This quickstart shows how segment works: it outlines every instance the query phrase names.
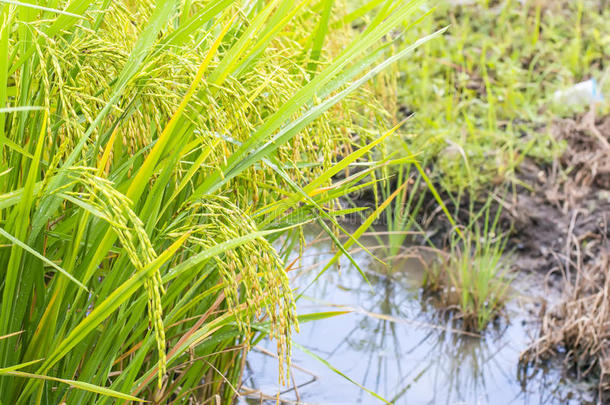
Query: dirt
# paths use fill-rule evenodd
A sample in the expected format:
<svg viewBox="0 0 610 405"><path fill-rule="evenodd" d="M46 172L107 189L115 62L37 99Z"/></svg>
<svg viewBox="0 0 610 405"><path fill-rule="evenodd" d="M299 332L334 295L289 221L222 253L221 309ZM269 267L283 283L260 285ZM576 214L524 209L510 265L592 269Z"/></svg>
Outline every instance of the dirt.
<svg viewBox="0 0 610 405"><path fill-rule="evenodd" d="M518 194L514 203L508 206L515 228L517 246L519 250L517 266L525 270L550 270L563 267L569 264L567 258L572 256L571 251L578 245L584 247L579 259L583 264L596 257L602 251L607 251L610 247L607 239L610 233L606 223L610 212L610 145L605 144L610 137L610 116L592 125L587 123L590 118L583 117L581 123L571 120L563 120L554 124L552 130L556 137L567 142L566 151L560 159L544 168L529 161L521 165L519 175L526 185ZM601 139L593 135L590 128L594 128Z"/></svg>
<svg viewBox="0 0 610 405"><path fill-rule="evenodd" d="M567 370L579 379L596 382L601 402L610 403L610 318L610 252L608 220L610 216L610 116L598 119L590 112L574 119L557 120L550 129L555 138L566 143L565 152L559 159L545 166L526 160L520 167L519 176L523 184L513 201L504 203L514 225L515 266L522 271L546 272L548 279L562 289L562 299L550 307L543 306L539 338L523 356L524 364L530 364L545 361L560 354Z"/></svg>

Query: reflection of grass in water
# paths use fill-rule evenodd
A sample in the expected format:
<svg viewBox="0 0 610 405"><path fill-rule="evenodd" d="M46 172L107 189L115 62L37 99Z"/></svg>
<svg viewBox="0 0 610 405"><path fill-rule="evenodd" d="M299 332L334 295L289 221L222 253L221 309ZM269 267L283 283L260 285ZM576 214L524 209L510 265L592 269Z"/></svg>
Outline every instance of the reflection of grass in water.
<svg viewBox="0 0 610 405"><path fill-rule="evenodd" d="M352 266L343 267L341 274L330 272L316 285L314 302L323 307L332 306L325 300L332 296L337 301L344 299L363 308L349 317L358 317L350 329L340 330L341 342L332 347L325 346L318 328L309 332L314 339L308 342L307 347L337 367L344 359L357 361L357 371L344 370L348 376L394 403L411 403L415 397L419 400L422 386L431 393L430 403L454 403L462 400L497 399L492 393L498 388L503 389L517 382L512 372L517 363L518 348L506 348L515 340L504 335L509 325L503 322L487 328L484 338L469 337L458 330L449 330L456 321L455 313L449 313L447 318L438 317L438 312L420 304L418 290L410 288L418 283L411 273L418 272L402 262L403 271L383 272L380 264L361 251L352 253L366 271L373 288L360 277ZM328 238L305 250L301 283L307 284L307 278L315 272L315 264L324 264L332 254ZM544 385L545 381L535 380L532 391L520 393L518 389L508 389L518 398L536 399L540 396L562 404L551 391L553 387ZM321 388L314 383L300 395L315 395ZM359 400L363 403L371 403L370 396L360 391ZM309 242L316 238L310 228L305 230L305 236ZM371 236L362 239L369 248L368 242L384 245ZM380 246L374 253L382 252ZM385 236L379 240L386 242ZM336 295L340 290L341 298Z"/></svg>
<svg viewBox="0 0 610 405"><path fill-rule="evenodd" d="M436 329L432 329L412 343L404 336L396 321L381 319L374 315L366 315L346 335L346 339L328 355L334 354L344 345L349 345L351 349L367 357L362 363L366 370L360 383L376 391L383 390L394 397L387 398L392 402L397 401L409 391L418 380L431 373L435 391L442 398L447 398L448 404L453 399L461 398L472 393L487 392L485 376L503 369L504 365L490 362L497 349L490 341ZM375 284L378 300L369 305L369 311L379 311L398 319L408 319L410 314L405 311L405 300L413 300L413 295L403 296L395 281L386 278ZM427 351L417 356L418 359L429 359L418 363L406 363L405 358L423 350ZM398 382L402 384L394 387L383 386L389 382ZM361 286L363 292L367 291L368 285ZM401 379L394 378L396 371ZM497 366L497 370L489 369Z"/></svg>
<svg viewBox="0 0 610 405"><path fill-rule="evenodd" d="M455 382L449 385L450 391L442 390L444 396L446 391L447 398L453 397L455 387L465 387L463 381L473 381L474 391L481 390L480 380L484 373L481 362L489 357L490 350L482 354L476 345L487 346L477 338L459 339L460 334L436 330L436 326L443 328L443 326L418 324L434 328L429 332L418 336L417 341L410 343L399 326L402 321L411 324L419 323L408 320L419 305L413 305L418 295L411 291L406 291L406 286L391 277L370 275L369 279L373 285L373 294L368 283L362 280L348 289L356 296L363 307L362 318L345 335L345 339L331 350L325 353L325 357L332 362L332 357L349 346L349 350L360 354L364 372L359 383L381 394L393 396L388 398L392 402L407 394L415 382L434 369L441 370L434 365L446 364L446 357L451 357L452 369L463 368L457 373L448 373L447 378L456 378ZM405 363L406 356L411 356L431 344L425 355L419 357L431 360L420 364L413 365ZM346 273L352 269L344 269L343 277L349 277ZM388 386L398 381L399 386ZM473 374L465 377L465 371ZM360 280L356 277L350 280ZM401 377L396 379L396 373ZM327 291L323 285L321 289Z"/></svg>

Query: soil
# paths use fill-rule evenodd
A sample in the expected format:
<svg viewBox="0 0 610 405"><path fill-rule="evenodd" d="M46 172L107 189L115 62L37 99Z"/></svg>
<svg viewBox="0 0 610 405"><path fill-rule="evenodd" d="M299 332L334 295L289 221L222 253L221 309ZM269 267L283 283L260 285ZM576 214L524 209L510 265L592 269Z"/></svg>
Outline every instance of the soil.
<svg viewBox="0 0 610 405"><path fill-rule="evenodd" d="M519 169L519 176L523 183L513 202L505 204L514 227L515 265L519 270L543 272L549 275L547 279L562 290L562 300L551 306L543 305L539 338L522 357L524 364L540 363L560 354L566 369L579 380L587 380L597 385L600 403L610 403L610 249L608 220L610 216L610 116L596 120L593 111L573 119L566 119L555 122L550 129L555 138L566 143L565 152L559 159L544 167L531 161L524 162Z"/></svg>
<svg viewBox="0 0 610 405"><path fill-rule="evenodd" d="M571 267L568 258L573 258L573 251L579 244L582 248L578 261L583 265L595 259L603 252L608 252L610 248L608 241L610 230L607 225L610 214L610 123L610 116L596 121L590 112L576 120L567 119L555 122L551 129L556 139L566 142L565 152L561 158L544 168L531 161L524 161L519 170L519 176L526 186L521 188L514 203L508 205L515 229L515 244L518 250L516 266L523 270L553 271Z"/></svg>

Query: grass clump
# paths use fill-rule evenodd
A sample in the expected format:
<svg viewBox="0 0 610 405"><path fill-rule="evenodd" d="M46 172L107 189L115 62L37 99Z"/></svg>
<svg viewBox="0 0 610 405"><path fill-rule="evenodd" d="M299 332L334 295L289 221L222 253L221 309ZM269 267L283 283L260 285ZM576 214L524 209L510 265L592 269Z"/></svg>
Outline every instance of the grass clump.
<svg viewBox="0 0 610 405"><path fill-rule="evenodd" d="M495 233L499 216L499 211L490 219L490 199L478 213L471 208L472 223L459 233L453 233L450 239L450 245L447 251L440 251L436 262L429 265L422 283L425 292L433 296L434 300L440 308L455 313L463 329L470 331L482 331L500 315L509 295L510 281L509 268L505 252L507 238Z"/></svg>
<svg viewBox="0 0 610 405"><path fill-rule="evenodd" d="M470 331L480 331L485 329L489 323L496 319L503 308L508 296L510 282L507 265L505 265L502 247L495 243L491 243L468 234L464 243L455 241L451 248L440 262L430 267L424 278L423 285L425 292L437 295L437 302L446 309L455 311L464 329Z"/></svg>

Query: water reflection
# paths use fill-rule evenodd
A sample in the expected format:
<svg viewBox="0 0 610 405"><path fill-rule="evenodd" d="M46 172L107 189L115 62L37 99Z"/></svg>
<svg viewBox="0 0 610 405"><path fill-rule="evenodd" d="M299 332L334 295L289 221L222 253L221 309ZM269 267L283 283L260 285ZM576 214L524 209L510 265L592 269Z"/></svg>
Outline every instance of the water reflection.
<svg viewBox="0 0 610 405"><path fill-rule="evenodd" d="M543 372L523 387L517 379L518 356L530 341L527 311L533 300L514 299L508 306L509 321L501 321L485 334L483 339L452 329L452 319L441 319L422 299L419 287L423 269L422 263L405 248L400 255L382 265L363 251L355 251L354 256L367 275L370 286L347 260L343 260L339 269L330 269L307 291L298 304L299 314L327 311L350 310L349 314L301 324L301 332L294 336L294 341L323 359L350 378L394 404L576 404L591 401L582 389L564 384L556 386L557 376L547 377ZM260 346L262 351L253 351L248 357L244 385L253 389L252 399L239 399L240 404L261 404L281 392L280 399L286 403L329 404L379 404L383 402L348 381L311 356L296 348L294 352L293 387L279 387L273 343L265 341ZM302 257L299 271L294 271L294 287L306 287L334 254L330 241L311 231L306 238L311 244ZM382 257L383 250L378 237L361 239L377 256ZM535 291L525 291L531 297Z"/></svg>

